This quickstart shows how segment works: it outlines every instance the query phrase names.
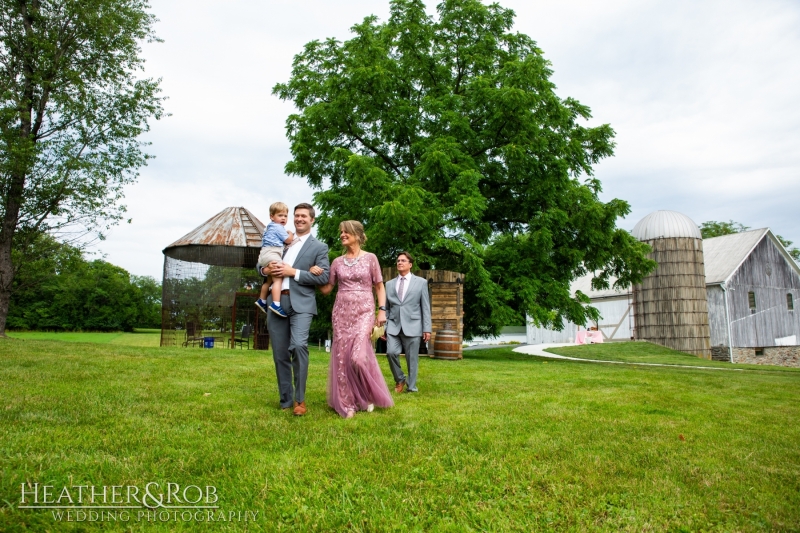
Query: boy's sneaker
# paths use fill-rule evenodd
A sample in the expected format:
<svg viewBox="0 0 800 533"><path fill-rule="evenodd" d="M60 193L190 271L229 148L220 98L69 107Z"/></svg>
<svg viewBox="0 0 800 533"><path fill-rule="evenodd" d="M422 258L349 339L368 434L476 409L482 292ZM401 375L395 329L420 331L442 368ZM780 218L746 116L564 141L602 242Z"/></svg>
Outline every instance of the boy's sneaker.
<svg viewBox="0 0 800 533"><path fill-rule="evenodd" d="M288 316L287 315L280 305L279 305L274 302L269 306L269 310L273 312L279 316L286 318Z"/></svg>
<svg viewBox="0 0 800 533"><path fill-rule="evenodd" d="M255 304L262 312L267 313L267 303L259 298L255 302Z"/></svg>

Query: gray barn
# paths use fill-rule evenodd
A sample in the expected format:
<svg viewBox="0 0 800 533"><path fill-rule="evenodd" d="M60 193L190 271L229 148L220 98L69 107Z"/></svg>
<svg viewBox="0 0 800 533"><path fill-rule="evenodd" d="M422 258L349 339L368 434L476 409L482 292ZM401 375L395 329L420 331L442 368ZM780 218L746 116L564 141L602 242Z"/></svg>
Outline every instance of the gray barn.
<svg viewBox="0 0 800 533"><path fill-rule="evenodd" d="M800 309L796 309L800 295L800 268L768 228L703 240L709 321L713 359L742 363L768 364L800 367ZM592 306L598 308L603 318L596 326L602 331L606 341L629 340L636 335L630 291L612 289L601 291L593 290L590 285L593 273L573 281L572 292L579 290L590 297ZM527 343L533 344L574 341L578 326L568 322L562 331L539 328L529 323L527 329Z"/></svg>
<svg viewBox="0 0 800 533"><path fill-rule="evenodd" d="M704 240L704 244L712 353L714 359L734 362L800 366L800 311L794 309L800 294L800 268L770 230L766 228Z"/></svg>

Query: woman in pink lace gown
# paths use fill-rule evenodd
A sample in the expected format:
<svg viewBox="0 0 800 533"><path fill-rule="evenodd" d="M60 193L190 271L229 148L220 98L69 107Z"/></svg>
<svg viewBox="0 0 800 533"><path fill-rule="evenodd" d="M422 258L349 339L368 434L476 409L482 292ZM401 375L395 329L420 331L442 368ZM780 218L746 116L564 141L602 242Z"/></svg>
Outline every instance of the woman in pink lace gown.
<svg viewBox="0 0 800 533"><path fill-rule="evenodd" d="M385 310L380 310L376 319L374 289L380 307L385 306L385 293L379 261L375 255L361 250L360 246L367 240L362 225L358 221L346 221L340 224L340 238L346 249L345 255L335 259L331 265L329 283L319 288L325 294L330 293L335 284L339 286L332 314L333 334L327 389L328 404L344 418L351 418L359 410L372 411L374 407L390 407L394 404L372 348L371 334L375 325L384 325L386 320Z"/></svg>

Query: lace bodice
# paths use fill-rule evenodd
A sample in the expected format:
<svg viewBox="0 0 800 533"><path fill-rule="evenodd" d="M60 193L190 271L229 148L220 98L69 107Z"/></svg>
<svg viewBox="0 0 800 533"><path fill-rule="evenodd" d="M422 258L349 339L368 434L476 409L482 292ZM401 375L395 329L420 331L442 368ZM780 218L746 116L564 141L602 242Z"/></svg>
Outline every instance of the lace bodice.
<svg viewBox="0 0 800 533"><path fill-rule="evenodd" d="M343 257L335 258L331 266L329 281L334 285L338 284L338 291L372 291L373 285L383 281L379 262L376 256L371 253L365 253L354 266L349 266L345 263Z"/></svg>

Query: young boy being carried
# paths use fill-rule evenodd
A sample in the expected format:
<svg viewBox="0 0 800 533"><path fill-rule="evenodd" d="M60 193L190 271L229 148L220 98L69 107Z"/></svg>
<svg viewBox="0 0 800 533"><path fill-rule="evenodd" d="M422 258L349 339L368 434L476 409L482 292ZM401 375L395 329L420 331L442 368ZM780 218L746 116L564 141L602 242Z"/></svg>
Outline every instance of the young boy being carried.
<svg viewBox="0 0 800 533"><path fill-rule="evenodd" d="M285 229L288 219L288 206L281 202L274 202L270 207L270 222L267 226L262 237L262 246L258 261L258 271L273 261L281 262L283 257L284 245L290 245L294 238L294 233ZM266 313L268 309L282 317L288 316L280 305L282 278L275 276L269 276L262 285L260 297L254 304ZM268 306L266 301L270 284L272 283L272 296L273 302Z"/></svg>

